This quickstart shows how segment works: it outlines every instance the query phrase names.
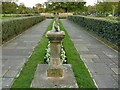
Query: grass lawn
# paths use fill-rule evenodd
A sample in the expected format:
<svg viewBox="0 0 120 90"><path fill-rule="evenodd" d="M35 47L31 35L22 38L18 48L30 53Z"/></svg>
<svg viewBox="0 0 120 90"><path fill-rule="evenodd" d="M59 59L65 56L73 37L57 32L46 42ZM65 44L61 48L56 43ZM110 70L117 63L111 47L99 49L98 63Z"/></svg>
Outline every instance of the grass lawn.
<svg viewBox="0 0 120 90"><path fill-rule="evenodd" d="M45 33L42 37L42 38L38 44L35 48L31 56L26 63L23 69L20 74L20 75L14 82L12 86L12 88L30 88L31 83L34 77L35 72L38 64L43 64L44 62L44 56L46 52L46 50L44 49L46 49L48 44L48 40L45 36ZM52 26L53 20L48 27L46 31L53 29L52 28Z"/></svg>
<svg viewBox="0 0 120 90"><path fill-rule="evenodd" d="M63 45L64 46L67 57L67 60L68 64L72 64L72 68L76 79L77 81L77 85L78 83L79 88L96 88L96 87L91 77L90 76L90 75L82 60L81 61L80 56L75 47L70 37L65 29L62 24L60 20L60 29L64 31L65 31L65 36L64 40Z"/></svg>

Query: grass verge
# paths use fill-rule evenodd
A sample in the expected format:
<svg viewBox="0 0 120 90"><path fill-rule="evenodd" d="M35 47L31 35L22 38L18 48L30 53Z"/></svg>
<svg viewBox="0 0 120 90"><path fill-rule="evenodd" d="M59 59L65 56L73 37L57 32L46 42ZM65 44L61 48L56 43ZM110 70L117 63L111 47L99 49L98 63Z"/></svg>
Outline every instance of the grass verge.
<svg viewBox="0 0 120 90"><path fill-rule="evenodd" d="M67 60L68 64L72 64L72 68L76 79L77 81L77 85L78 83L79 88L96 88L96 87L88 71L83 62L80 58L80 56L75 47L74 44L71 39L67 32L63 26L61 22L62 21L59 21L60 25L60 29L64 31L65 31L65 36L64 40L63 45L64 46L67 58Z"/></svg>
<svg viewBox="0 0 120 90"><path fill-rule="evenodd" d="M52 20L49 26L48 26L46 31L43 35L40 41L36 47L35 48L32 54L28 60L25 64L25 65L22 70L18 78L16 79L15 79L14 83L13 83L11 88L30 88L31 83L34 77L35 72L38 64L43 64L44 62L44 56L46 52L45 49L46 49L48 44L48 40L45 36L45 34L47 31L52 29L52 25L53 21Z"/></svg>

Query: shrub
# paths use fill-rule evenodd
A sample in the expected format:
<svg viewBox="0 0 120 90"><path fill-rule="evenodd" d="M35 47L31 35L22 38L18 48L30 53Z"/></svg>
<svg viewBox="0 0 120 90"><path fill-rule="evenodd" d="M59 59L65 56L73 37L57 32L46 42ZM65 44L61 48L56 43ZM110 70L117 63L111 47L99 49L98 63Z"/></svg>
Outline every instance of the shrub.
<svg viewBox="0 0 120 90"><path fill-rule="evenodd" d="M83 27L84 27L89 31L91 31L95 33L102 38L103 38L108 41L114 43L112 44L118 45L120 41L120 38L118 37L120 33L120 22L116 21L109 20L105 19L94 18L82 16L69 16L68 19L78 24Z"/></svg>
<svg viewBox="0 0 120 90"><path fill-rule="evenodd" d="M21 33L30 27L44 20L46 18L41 16L35 16L37 17L33 16L31 17L24 17L11 20L6 20L4 21L3 19L2 24L2 41L4 42L10 39L11 38L12 38L17 35Z"/></svg>

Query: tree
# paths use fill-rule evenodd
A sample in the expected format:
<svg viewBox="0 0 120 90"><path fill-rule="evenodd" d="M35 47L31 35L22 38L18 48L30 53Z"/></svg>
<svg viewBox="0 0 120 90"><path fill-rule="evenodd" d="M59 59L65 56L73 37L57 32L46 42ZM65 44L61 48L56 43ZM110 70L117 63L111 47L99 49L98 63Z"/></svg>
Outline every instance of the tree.
<svg viewBox="0 0 120 90"><path fill-rule="evenodd" d="M39 13L45 12L45 10L44 5L43 5L39 3L38 3L34 6L33 7L34 13L40 14Z"/></svg>
<svg viewBox="0 0 120 90"><path fill-rule="evenodd" d="M96 13L95 12L95 6L90 6L90 4L87 8L87 13L90 14Z"/></svg>
<svg viewBox="0 0 120 90"><path fill-rule="evenodd" d="M84 11L84 6L85 8L84 4L85 6L85 2L66 2L68 3L64 2L53 2L51 3L46 3L46 10L49 12L58 11L60 11L64 12L62 11L67 12L80 12Z"/></svg>
<svg viewBox="0 0 120 90"><path fill-rule="evenodd" d="M21 2L18 8L18 13L23 14L27 13L27 9L25 5L22 3Z"/></svg>
<svg viewBox="0 0 120 90"><path fill-rule="evenodd" d="M104 14L109 13L114 15L115 12L117 12L117 8L118 2L98 2L100 3L96 4L96 11L99 13L103 13Z"/></svg>
<svg viewBox="0 0 120 90"><path fill-rule="evenodd" d="M2 13L5 14L9 14L16 13L18 5L14 2L2 2Z"/></svg>
<svg viewBox="0 0 120 90"><path fill-rule="evenodd" d="M42 12L41 11L42 5L39 3L35 5L38 13Z"/></svg>
<svg viewBox="0 0 120 90"><path fill-rule="evenodd" d="M118 16L120 16L120 0L119 0L118 5Z"/></svg>
<svg viewBox="0 0 120 90"><path fill-rule="evenodd" d="M2 3L0 3L0 14L2 14L2 8L1 10L2 6Z"/></svg>
<svg viewBox="0 0 120 90"><path fill-rule="evenodd" d="M17 12L18 5L14 2L13 3L12 1L11 6L10 12L14 14Z"/></svg>

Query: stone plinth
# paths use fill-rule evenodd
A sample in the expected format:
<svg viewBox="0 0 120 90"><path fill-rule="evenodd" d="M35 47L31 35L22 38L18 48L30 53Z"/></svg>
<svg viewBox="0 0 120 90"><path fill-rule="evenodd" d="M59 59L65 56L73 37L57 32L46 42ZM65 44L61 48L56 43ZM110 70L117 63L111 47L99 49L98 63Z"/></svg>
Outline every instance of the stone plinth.
<svg viewBox="0 0 120 90"><path fill-rule="evenodd" d="M62 77L63 76L63 72L64 72L62 67L62 63L60 59L60 53L61 47L61 43L65 35L64 31L56 32L52 31L48 31L47 34L46 33L48 40L49 38L50 44L50 56L51 54L50 59L49 67L47 71L47 76L50 77Z"/></svg>
<svg viewBox="0 0 120 90"><path fill-rule="evenodd" d="M39 64L35 73L35 75L31 85L31 87L36 88L78 88L77 82L76 81L72 70L72 66L69 64L65 64L63 65L64 73L63 77L47 77L47 72L46 71L49 67L49 65L47 64Z"/></svg>

